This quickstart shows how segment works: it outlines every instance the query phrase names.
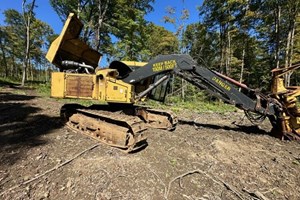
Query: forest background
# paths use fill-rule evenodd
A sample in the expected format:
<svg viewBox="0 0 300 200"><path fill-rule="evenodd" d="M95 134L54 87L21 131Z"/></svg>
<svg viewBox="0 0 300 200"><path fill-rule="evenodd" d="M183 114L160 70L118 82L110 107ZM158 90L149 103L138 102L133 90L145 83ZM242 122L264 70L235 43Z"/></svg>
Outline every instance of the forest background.
<svg viewBox="0 0 300 200"><path fill-rule="evenodd" d="M155 0L50 0L49 3L61 21L64 22L70 12L76 13L84 25L82 39L95 49L104 54L105 64L115 60L124 60L147 61L157 55L178 53L189 54L202 66L215 70L246 84L252 88L259 88L265 91L269 91L271 76L271 68L288 67L300 61L300 0L206 0L202 1L180 0L182 7L175 7L171 2L164 8L165 12L161 20L165 26L160 26L152 22L146 17L155 12ZM0 26L0 74L2 78L16 81L23 85L27 82L37 81L42 82L49 82L51 72L58 70L45 59L45 55L50 44L57 36L50 25L36 17L36 11L39 1L31 0L20 0L21 11L14 9L3 10L4 24ZM170 96L178 96L181 100L198 98L199 94L195 92L195 88L184 81L177 79L172 86ZM299 71L288 75L285 84L299 85L300 81ZM189 19L191 15L190 4L198 5L196 10L198 18L192 22ZM164 28L172 26L171 30Z"/></svg>

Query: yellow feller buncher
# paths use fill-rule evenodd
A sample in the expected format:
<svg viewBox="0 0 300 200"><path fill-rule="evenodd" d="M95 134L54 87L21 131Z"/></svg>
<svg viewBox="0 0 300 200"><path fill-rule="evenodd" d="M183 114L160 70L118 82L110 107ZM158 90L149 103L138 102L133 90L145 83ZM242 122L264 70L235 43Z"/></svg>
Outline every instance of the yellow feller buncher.
<svg viewBox="0 0 300 200"><path fill-rule="evenodd" d="M205 90L216 97L245 111L247 117L252 121L260 121L268 117L273 127L272 135L282 139L287 138L291 139L300 138L300 111L297 105L297 99L300 94L300 87L293 87L285 88L283 82L284 74L300 68L300 63L290 68L273 70L273 81L271 94L265 95L242 84L228 77L199 65L188 55L175 54L171 55L159 55L146 63L138 62L128 62L112 61L107 68L101 69L97 68L102 54L92 49L80 39L80 33L83 25L74 14L70 14L66 21L61 34L51 45L46 56L49 61L59 68L61 72L53 72L51 80L51 97L58 98L68 98L98 100L108 105L95 105L87 107L76 104L66 104L61 109L61 114L69 127L77 132L80 132L101 142L130 152L143 147L147 144L145 132L149 127L170 130L174 130L178 121L175 115L170 112L135 105L136 103L147 98L164 101L169 85L169 81L172 76L176 75L186 80L200 89Z"/></svg>

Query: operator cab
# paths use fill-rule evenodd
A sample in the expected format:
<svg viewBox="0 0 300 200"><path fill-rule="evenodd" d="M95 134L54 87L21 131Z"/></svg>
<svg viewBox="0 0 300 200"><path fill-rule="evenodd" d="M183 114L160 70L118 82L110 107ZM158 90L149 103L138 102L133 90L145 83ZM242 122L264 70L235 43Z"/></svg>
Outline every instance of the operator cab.
<svg viewBox="0 0 300 200"><path fill-rule="evenodd" d="M130 73L146 65L148 63L146 62L126 61L114 61L110 63L109 68L111 69L115 69L117 70L119 74L117 78L118 79L123 79L127 77ZM168 79L158 86L152 90L148 96L150 99L162 102L164 101L168 90L170 85ZM155 75L157 76L147 78L147 79L142 80L134 84L135 89L135 93L138 94L143 91L147 89L150 85L154 83L164 76L165 75Z"/></svg>
<svg viewBox="0 0 300 200"><path fill-rule="evenodd" d="M162 102L164 102L168 91L169 91L170 85L170 76L168 79L161 84L157 86L157 87L152 90L149 96L150 99ZM165 75L163 75L161 74L154 77L152 83L156 82L157 81Z"/></svg>

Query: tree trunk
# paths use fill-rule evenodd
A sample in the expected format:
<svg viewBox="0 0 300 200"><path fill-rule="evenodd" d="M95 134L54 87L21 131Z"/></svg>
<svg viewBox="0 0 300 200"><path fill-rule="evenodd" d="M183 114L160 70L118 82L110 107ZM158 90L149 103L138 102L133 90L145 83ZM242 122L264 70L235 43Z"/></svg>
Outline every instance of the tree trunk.
<svg viewBox="0 0 300 200"><path fill-rule="evenodd" d="M291 67L292 65L293 52L294 44L295 28L295 19L294 22L292 30L291 39L290 46L289 59L289 63L288 67ZM285 81L286 86L290 86L290 80L291 76L293 73L293 71L292 71L288 73L286 78Z"/></svg>
<svg viewBox="0 0 300 200"><path fill-rule="evenodd" d="M243 47L242 56L242 62L241 67L240 78L239 82L242 83L243 79L244 67L245 53L245 46ZM239 88L239 91L241 91L241 88Z"/></svg>
<svg viewBox="0 0 300 200"><path fill-rule="evenodd" d="M231 58L231 40L230 31L227 32L227 36L228 46L226 52L227 56L226 57L226 72L227 76L230 76L231 72L231 66L230 68Z"/></svg>
<svg viewBox="0 0 300 200"><path fill-rule="evenodd" d="M229 36L230 38L229 34L229 30L226 35L226 42L227 40L225 47L225 73L228 77L230 75L229 72L229 57L230 45Z"/></svg>
<svg viewBox="0 0 300 200"><path fill-rule="evenodd" d="M5 69L5 77L8 77L8 67L6 58L5 54L4 45L3 46L2 41L0 41L0 48L2 52L2 56L3 62Z"/></svg>
<svg viewBox="0 0 300 200"><path fill-rule="evenodd" d="M12 62L12 77L20 78L19 77L18 70L18 66L16 64L14 54L14 50L12 53L12 58L11 56Z"/></svg>
<svg viewBox="0 0 300 200"><path fill-rule="evenodd" d="M30 72L30 76L32 82L34 78L34 69L33 65L29 59L28 65L29 63L28 67L29 65Z"/></svg>
<svg viewBox="0 0 300 200"><path fill-rule="evenodd" d="M295 28L296 24L296 19L298 12L298 3L292 2L291 7L289 11L289 22L288 33L286 49L285 54L286 52L285 59L285 68L290 67L292 64L293 53L294 43ZM290 78L292 74L292 72L285 74L285 87L290 86Z"/></svg>
<svg viewBox="0 0 300 200"><path fill-rule="evenodd" d="M223 67L224 61L224 44L223 46L224 42L223 38L222 34L223 36L222 30L222 26L220 26L220 34L219 32L220 36L220 50L221 48L220 57L220 68L219 66L220 70L220 74L221 72L223 75L224 71Z"/></svg>
<svg viewBox="0 0 300 200"><path fill-rule="evenodd" d="M22 80L21 86L24 86L25 84L27 74L26 70L27 72L28 63L29 59L29 55L30 39L30 18L28 15L26 26L26 47L25 58L23 63Z"/></svg>
<svg viewBox="0 0 300 200"><path fill-rule="evenodd" d="M292 34L292 30L290 28L288 34L287 38L287 42L285 52L285 67L286 69L289 65L290 59L290 54L291 46L290 48Z"/></svg>
<svg viewBox="0 0 300 200"><path fill-rule="evenodd" d="M287 42L285 52L285 68L288 68L289 66L290 60L290 56L291 46L290 48L292 34L292 30L290 29L288 33ZM290 80L289 82L290 77L288 72L286 75L285 73L285 80L284 78L285 84L285 86L289 86L289 84Z"/></svg>
<svg viewBox="0 0 300 200"><path fill-rule="evenodd" d="M77 7L77 18L80 19L81 7L80 0L78 0Z"/></svg>
<svg viewBox="0 0 300 200"><path fill-rule="evenodd" d="M10 77L14 77L15 63L12 62L11 64L10 71Z"/></svg>
<svg viewBox="0 0 300 200"><path fill-rule="evenodd" d="M286 47L285 54L285 68L288 68L290 66L291 58L291 45L292 35L292 31L289 27L289 32L288 34ZM290 77L288 72L285 76L285 86L289 86L290 82Z"/></svg>
<svg viewBox="0 0 300 200"><path fill-rule="evenodd" d="M185 84L185 80L183 79L181 79L181 88L182 86L181 92L182 100L185 101L185 90L184 86Z"/></svg>
<svg viewBox="0 0 300 200"><path fill-rule="evenodd" d="M45 82L48 83L48 74L49 68L48 64L46 64L45 73Z"/></svg>
<svg viewBox="0 0 300 200"><path fill-rule="evenodd" d="M176 75L172 74L171 88L171 94L175 93L174 92L174 82L175 76Z"/></svg>
<svg viewBox="0 0 300 200"><path fill-rule="evenodd" d="M23 0L22 5L24 21L26 26L26 45L25 58L23 63L23 67L22 80L21 86L24 86L25 84L26 77L27 73L26 71L29 63L30 55L29 56L30 50L30 26L31 22L32 14L35 4L35 0L32 1L31 6L28 11L27 16L26 15L25 9L26 5L26 0Z"/></svg>
<svg viewBox="0 0 300 200"><path fill-rule="evenodd" d="M276 42L275 47L276 45L275 50L276 48L275 52L275 56L276 68L279 68L280 64L279 62L280 46L280 31L279 33L280 28L281 12L281 8L278 4L276 7L275 14L275 32Z"/></svg>
<svg viewBox="0 0 300 200"><path fill-rule="evenodd" d="M97 50L99 51L100 47L100 34L102 22L102 7L101 0L99 0L98 5L98 14L99 12L98 21L97 30L96 35L97 33L96 38L97 38L96 45Z"/></svg>
<svg viewBox="0 0 300 200"><path fill-rule="evenodd" d="M98 52L100 50L101 40L100 35L101 37L101 31L103 24L106 13L108 9L108 5L110 1L111 0L106 0L103 6L103 0L99 0L98 5L98 12L99 16L98 16L97 33L97 48Z"/></svg>

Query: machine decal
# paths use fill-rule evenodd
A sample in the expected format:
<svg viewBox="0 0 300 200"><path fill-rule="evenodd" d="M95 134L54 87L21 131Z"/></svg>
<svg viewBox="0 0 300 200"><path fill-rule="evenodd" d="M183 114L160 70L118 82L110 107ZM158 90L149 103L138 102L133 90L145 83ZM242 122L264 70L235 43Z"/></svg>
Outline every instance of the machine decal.
<svg viewBox="0 0 300 200"><path fill-rule="evenodd" d="M161 62L160 62L153 64L153 69L152 67L153 72L157 72L167 70L174 69L176 65L176 61L174 60L169 60Z"/></svg>
<svg viewBox="0 0 300 200"><path fill-rule="evenodd" d="M214 76L212 79L212 80L218 84L220 86L226 90L229 91L231 90L231 87L220 79Z"/></svg>

